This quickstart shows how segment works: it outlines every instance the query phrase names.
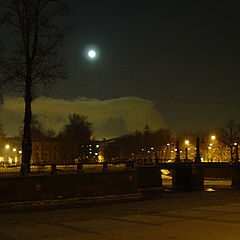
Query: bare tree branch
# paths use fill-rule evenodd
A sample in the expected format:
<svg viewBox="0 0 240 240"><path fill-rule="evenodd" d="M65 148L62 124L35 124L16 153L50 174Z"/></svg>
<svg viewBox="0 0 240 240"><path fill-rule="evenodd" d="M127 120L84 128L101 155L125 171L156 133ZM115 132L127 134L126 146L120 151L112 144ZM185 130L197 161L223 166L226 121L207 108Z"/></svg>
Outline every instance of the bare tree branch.
<svg viewBox="0 0 240 240"><path fill-rule="evenodd" d="M31 105L33 97L32 92L33 88L39 84L44 84L44 85L55 82L66 77L63 61L58 56L61 45L67 32L66 29L59 29L54 23L57 17L64 15L66 6L63 0L10 0L4 2L1 2L0 7L4 7L6 9L6 13L2 21L6 23L11 27L17 31L17 40L16 50L13 56L4 59L3 64L4 68L1 69L2 80L0 86L4 86L7 90L7 84L14 87L17 91L21 91L24 93L25 105L25 111L23 137L22 148L22 172L30 172L31 146L31 122L32 116Z"/></svg>

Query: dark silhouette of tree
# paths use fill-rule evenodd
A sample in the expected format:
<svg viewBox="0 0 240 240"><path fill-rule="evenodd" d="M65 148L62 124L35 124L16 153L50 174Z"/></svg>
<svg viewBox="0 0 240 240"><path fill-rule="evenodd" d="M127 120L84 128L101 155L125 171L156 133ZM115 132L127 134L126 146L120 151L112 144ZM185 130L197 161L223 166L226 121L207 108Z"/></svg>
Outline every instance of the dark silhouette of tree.
<svg viewBox="0 0 240 240"><path fill-rule="evenodd" d="M59 59L58 54L66 32L59 29L56 24L56 18L63 15L66 11L66 6L62 0L1 0L0 7L7 9L3 21L15 30L16 48L13 55L5 59L3 64L2 77L4 82L8 82L17 89L24 93L25 107L24 126L22 144L22 165L21 170L22 174L30 172L31 146L31 127L32 113L31 106L33 98L33 89L38 87L40 83L44 85L54 82L57 80L65 78L65 74L63 62Z"/></svg>
<svg viewBox="0 0 240 240"><path fill-rule="evenodd" d="M125 135L120 137L109 143L107 145L104 150L104 157L107 159L119 159L123 160L143 158L153 158L158 155L159 159L165 156L163 153L167 146L167 143L171 142L171 135L169 129L160 129L152 133L151 131L139 132L137 131L133 134Z"/></svg>
<svg viewBox="0 0 240 240"><path fill-rule="evenodd" d="M68 141L76 141L82 144L87 144L89 141L92 134L92 124L88 121L86 116L80 115L75 113L73 114L69 114L69 123L65 125L59 135L59 137Z"/></svg>
<svg viewBox="0 0 240 240"><path fill-rule="evenodd" d="M31 138L34 139L39 139L52 138L56 136L56 134L53 129L52 131L51 129L45 130L42 125L37 119L37 117L36 115L32 115L31 130ZM20 139L23 135L23 128L20 128Z"/></svg>
<svg viewBox="0 0 240 240"><path fill-rule="evenodd" d="M89 150L88 146L92 144L92 124L88 121L86 116L80 115L75 113L73 114L69 114L69 123L64 126L62 130L59 134L59 139L63 141L72 142L74 142L74 145L78 144L78 150L76 154L75 158L78 158L82 160L88 155Z"/></svg>
<svg viewBox="0 0 240 240"><path fill-rule="evenodd" d="M218 128L217 131L219 133L217 133L220 140L221 141L230 149L231 162L232 161L234 160L233 155L233 147L235 142L239 142L240 138L240 124L235 121L236 120L230 119L227 123L223 128Z"/></svg>

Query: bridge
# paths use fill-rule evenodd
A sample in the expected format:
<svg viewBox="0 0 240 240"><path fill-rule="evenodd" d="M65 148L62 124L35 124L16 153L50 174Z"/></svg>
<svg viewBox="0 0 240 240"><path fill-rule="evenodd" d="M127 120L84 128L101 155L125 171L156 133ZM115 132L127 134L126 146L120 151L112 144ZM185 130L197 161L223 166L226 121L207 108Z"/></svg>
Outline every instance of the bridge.
<svg viewBox="0 0 240 240"><path fill-rule="evenodd" d="M174 161L176 162L168 162L164 160L160 160L156 158L153 162L144 161L144 159L127 160L116 162L106 161L101 163L97 162L79 162L76 164L59 164L37 165L31 165L31 173L51 173L57 175L69 172L69 174L77 173L105 171L106 172L130 170L136 172L138 187L143 188L162 187L162 174L161 170L167 169L171 172L173 189L180 191L190 191L196 189L204 189L204 181L205 173L210 169L220 171L218 172L224 171L228 174L228 178L232 179L232 188L239 190L240 188L240 164L238 161L232 162L203 162L199 161L191 162L187 162L181 161L178 157ZM0 177L5 177L11 174L19 174L20 166L16 166L2 167L0 170Z"/></svg>
<svg viewBox="0 0 240 240"><path fill-rule="evenodd" d="M136 168L138 172L139 182L140 186L145 187L149 187L154 186L152 187L162 186L162 181L161 170L165 169L170 171L172 176L172 184L174 189L177 190L190 191L195 189L199 189L199 190L204 188L204 182L205 172L208 170L214 170L224 171L228 173L228 177L232 180L232 185L233 189L240 190L240 163L238 162L231 163L225 162L219 163L221 162L214 162L208 163L204 162L200 163L186 163L182 162L168 163L161 163L155 162L155 165L147 165L137 166Z"/></svg>

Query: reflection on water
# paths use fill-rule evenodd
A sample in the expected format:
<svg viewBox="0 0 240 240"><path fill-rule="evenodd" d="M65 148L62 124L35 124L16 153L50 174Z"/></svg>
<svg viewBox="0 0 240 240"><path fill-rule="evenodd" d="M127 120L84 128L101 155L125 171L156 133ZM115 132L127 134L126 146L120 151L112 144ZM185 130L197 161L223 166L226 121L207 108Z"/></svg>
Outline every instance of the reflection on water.
<svg viewBox="0 0 240 240"><path fill-rule="evenodd" d="M219 189L230 189L231 187L232 182L231 179L205 179L204 181L204 185L205 187L204 191L210 192L215 191ZM171 188L172 186L172 177L168 174L166 175L162 174L162 181L163 187Z"/></svg>
<svg viewBox="0 0 240 240"><path fill-rule="evenodd" d="M217 191L212 188L205 188L204 191L208 192L212 192Z"/></svg>

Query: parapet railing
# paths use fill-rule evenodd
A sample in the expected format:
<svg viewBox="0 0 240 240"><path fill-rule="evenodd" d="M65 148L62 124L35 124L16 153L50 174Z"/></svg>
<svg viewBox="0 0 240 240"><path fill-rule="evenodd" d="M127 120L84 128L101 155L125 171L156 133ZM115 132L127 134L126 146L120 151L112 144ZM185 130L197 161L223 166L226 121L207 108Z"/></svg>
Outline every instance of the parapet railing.
<svg viewBox="0 0 240 240"><path fill-rule="evenodd" d="M129 160L113 162L112 161L98 162L79 162L75 164L73 163L67 164L69 163L60 163L38 164L32 164L30 168L32 173L56 173L73 172L90 171L94 171L119 170L132 168L140 166L158 166L162 169L173 169L179 166L179 164L182 166L195 164L191 162L187 163L182 162L180 163L168 162L164 160L154 161L144 161L144 159L139 159L135 160ZM3 165L3 163L0 167L0 176L15 173L19 173L21 169L21 165L19 164ZM231 168L233 164L229 162L215 163L205 163L200 163L202 168Z"/></svg>
<svg viewBox="0 0 240 240"><path fill-rule="evenodd" d="M73 172L90 171L94 171L119 170L129 168L133 168L134 166L134 162L132 161L120 161L118 162L82 162L74 164L74 163L67 164L63 163L41 164L32 164L30 167L31 172L34 173L48 173L46 172L55 173ZM6 164L1 166L0 167L0 175L6 175L14 173L19 173L21 169L21 165L19 164Z"/></svg>

